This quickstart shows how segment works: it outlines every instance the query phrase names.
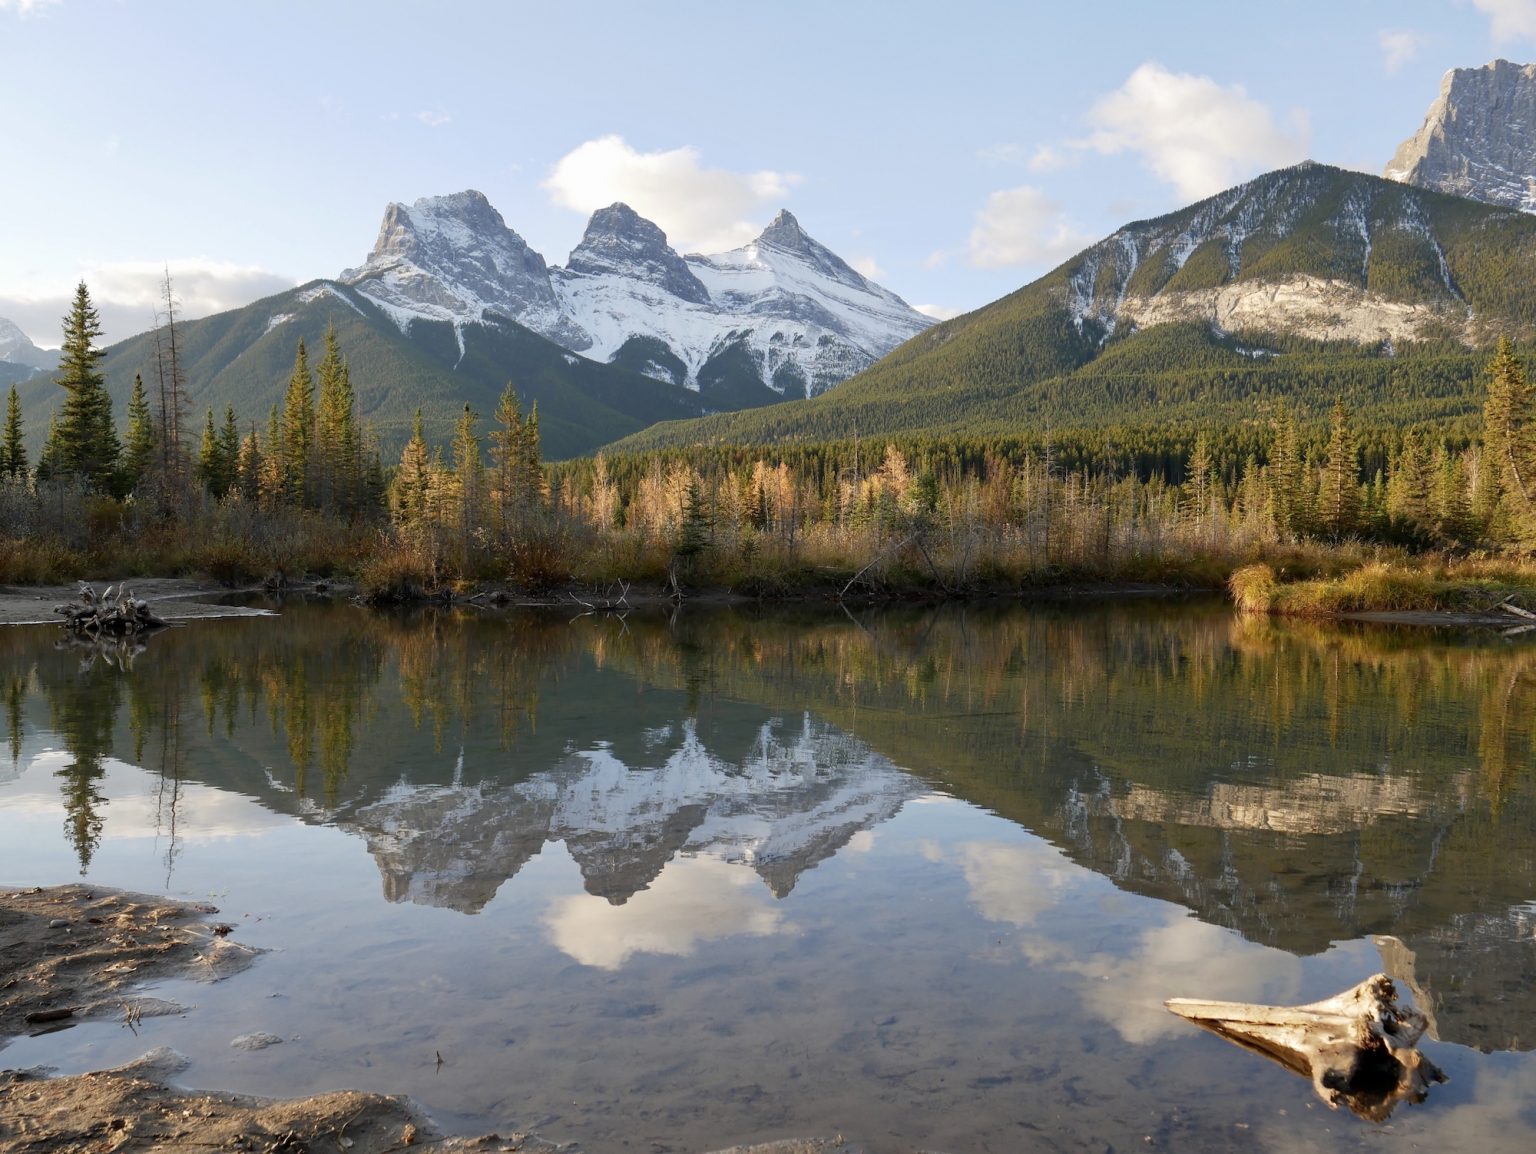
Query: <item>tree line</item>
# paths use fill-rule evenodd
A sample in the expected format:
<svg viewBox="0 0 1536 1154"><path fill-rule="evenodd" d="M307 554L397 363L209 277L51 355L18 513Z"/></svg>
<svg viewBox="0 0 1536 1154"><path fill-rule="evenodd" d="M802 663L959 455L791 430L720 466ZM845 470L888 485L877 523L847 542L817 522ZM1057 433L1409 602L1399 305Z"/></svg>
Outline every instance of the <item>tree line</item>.
<svg viewBox="0 0 1536 1154"><path fill-rule="evenodd" d="M1015 435L879 438L771 446L713 444L546 464L541 456L537 406L525 413L510 383L485 433L467 405L447 446L427 443L420 414L398 460L385 465L372 432L360 422L350 368L331 329L316 363L300 340L282 403L271 410L264 429L208 410L195 452L184 433L185 384L176 358L172 293L149 387L136 376L122 435L114 428L96 341L102 329L83 283L66 318L58 381L65 394L36 465L29 468L17 394L12 388L0 445L12 537L22 536L26 501L43 508L60 487L74 485L97 502L86 526L100 538L152 517L164 532L206 542L185 564L213 554L234 569L351 568L379 588L408 594L486 578L542 587L563 580L645 579L759 585L771 575L903 571L949 589L1064 571L1158 575L1159 563L1187 556L1223 557L1297 543L1386 543L1413 548L1523 550L1536 546L1536 404L1522 362L1506 339L1485 367L1486 400L1474 435L1430 424L1363 434L1344 399L1334 401L1325 438L1313 435L1283 403L1238 428L1186 426L1160 449L1022 427Z"/></svg>

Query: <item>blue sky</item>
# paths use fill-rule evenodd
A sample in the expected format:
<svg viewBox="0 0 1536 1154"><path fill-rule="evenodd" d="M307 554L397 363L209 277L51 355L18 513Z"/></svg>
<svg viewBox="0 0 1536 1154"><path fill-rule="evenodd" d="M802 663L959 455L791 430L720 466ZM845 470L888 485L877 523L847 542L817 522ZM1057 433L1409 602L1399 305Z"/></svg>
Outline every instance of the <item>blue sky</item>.
<svg viewBox="0 0 1536 1154"><path fill-rule="evenodd" d="M1448 68L1536 59L1536 0L1299 0L1263 4L1102 0L1097 4L827 0L816 2L546 2L0 0L0 312L45 346L58 344L59 319L78 279L87 280L113 340L151 326L159 270L168 263L186 315L203 315L363 263L387 203L476 187L550 263L563 263L592 209L622 198L661 225L681 251L717 251L752 237L784 206L814 236L914 304L945 314L977 307L1026 283L1124 222L1169 211L1255 174L1306 158L1379 173L1398 144L1418 127Z"/></svg>

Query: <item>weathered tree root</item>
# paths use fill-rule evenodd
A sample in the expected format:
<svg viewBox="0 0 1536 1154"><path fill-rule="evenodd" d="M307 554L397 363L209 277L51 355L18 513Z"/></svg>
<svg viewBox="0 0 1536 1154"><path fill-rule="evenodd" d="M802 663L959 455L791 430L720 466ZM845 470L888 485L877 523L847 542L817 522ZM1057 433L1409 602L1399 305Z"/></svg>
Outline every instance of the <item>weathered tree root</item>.
<svg viewBox="0 0 1536 1154"><path fill-rule="evenodd" d="M153 613L146 601L135 599L125 582L121 587L109 586L104 593L98 594L88 582L80 582L78 602L56 606L54 612L64 616L64 627L75 635L90 638L123 638L134 637L168 627L170 623Z"/></svg>
<svg viewBox="0 0 1536 1154"><path fill-rule="evenodd" d="M1317 1095L1333 1109L1342 1104L1362 1118L1378 1123L1386 1120L1401 1101L1423 1102L1431 1084L1447 1080L1442 1071L1416 1048L1427 1022L1418 1009L1397 1004L1395 985L1386 974L1377 974L1351 989L1323 1001L1292 1007L1173 998L1165 1003L1170 1011L1239 1045L1270 1058L1311 1080Z"/></svg>

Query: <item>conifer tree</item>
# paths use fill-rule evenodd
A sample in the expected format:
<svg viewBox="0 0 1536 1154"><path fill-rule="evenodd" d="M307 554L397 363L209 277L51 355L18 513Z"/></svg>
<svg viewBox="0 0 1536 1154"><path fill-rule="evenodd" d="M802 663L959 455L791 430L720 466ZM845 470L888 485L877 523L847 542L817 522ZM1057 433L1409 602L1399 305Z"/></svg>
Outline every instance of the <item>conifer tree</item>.
<svg viewBox="0 0 1536 1154"><path fill-rule="evenodd" d="M238 446L234 455L229 454L226 438L216 429L212 408L207 410L198 459L198 475L209 495L218 500L222 500L236 482L238 470Z"/></svg>
<svg viewBox="0 0 1536 1154"><path fill-rule="evenodd" d="M241 439L233 405L227 405L223 423L218 434L220 450L227 469L228 482L226 492L240 482L239 474L241 450Z"/></svg>
<svg viewBox="0 0 1536 1154"><path fill-rule="evenodd" d="M1424 529L1429 528L1431 523L1430 502L1434 481L1433 465L1422 436L1417 429L1410 429L1405 434L1393 459L1387 483L1387 510L1391 519Z"/></svg>
<svg viewBox="0 0 1536 1154"><path fill-rule="evenodd" d="M304 342L299 340L294 367L286 388L276 442L276 452L281 498L293 504L304 505L308 499L310 484L309 474L314 436L315 418L313 377L309 367Z"/></svg>
<svg viewBox="0 0 1536 1154"><path fill-rule="evenodd" d="M1209 438L1205 431L1200 431L1191 452L1186 474L1186 516L1197 522L1203 522L1209 510L1213 464Z"/></svg>
<svg viewBox="0 0 1536 1154"><path fill-rule="evenodd" d="M29 470L25 444L19 396L16 386L12 384L9 391L4 432L0 439L0 476L13 480L24 480Z"/></svg>
<svg viewBox="0 0 1536 1154"><path fill-rule="evenodd" d="M120 448L112 418L111 403L99 365L104 352L95 345L103 330L96 310L91 303L87 287L83 281L78 285L69 314L64 317L60 365L56 381L67 393L51 438L56 441L57 461L51 462L51 472L75 476L100 491L112 489Z"/></svg>
<svg viewBox="0 0 1536 1154"><path fill-rule="evenodd" d="M1267 481L1270 517L1276 532L1283 536L1300 535L1310 527L1309 506L1304 486L1305 466L1302 458L1299 436L1294 414L1287 408L1277 415L1275 433L1271 449Z"/></svg>
<svg viewBox="0 0 1536 1154"><path fill-rule="evenodd" d="M522 487L524 483L524 425L516 392L509 381L503 392L494 415L499 427L491 432L492 475L491 480L495 510L495 528L499 544L505 546L521 519Z"/></svg>
<svg viewBox="0 0 1536 1154"><path fill-rule="evenodd" d="M1508 530L1523 540L1536 539L1536 445L1533 441L1532 398L1524 368L1507 337L1500 336L1495 355L1487 368L1489 378L1484 409L1483 460L1487 474L1479 488L1477 513L1493 533Z"/></svg>
<svg viewBox="0 0 1536 1154"><path fill-rule="evenodd" d="M125 493L137 490L146 479L154 463L157 450L157 437L141 375L136 373L128 407L128 421L122 460L122 486Z"/></svg>
<svg viewBox="0 0 1536 1154"><path fill-rule="evenodd" d="M422 411L419 407L414 418L412 435L402 450L401 460L390 492L390 503L397 522L404 527L411 527L420 523L428 513L433 488L432 461L425 441Z"/></svg>
<svg viewBox="0 0 1536 1154"><path fill-rule="evenodd" d="M260 501L263 494L263 481L266 470L260 438L253 421L249 432L240 444L237 472L237 485L243 499L254 504Z"/></svg>
<svg viewBox="0 0 1536 1154"><path fill-rule="evenodd" d="M474 428L476 417L467 402L456 425L453 446L453 458L461 531L467 539L479 525L484 497L485 474L480 445Z"/></svg>
<svg viewBox="0 0 1536 1154"><path fill-rule="evenodd" d="M1335 401L1330 417L1330 435L1323 472L1318 513L1322 531L1330 538L1337 541L1357 531L1360 523L1359 452L1349 413L1341 398Z"/></svg>
<svg viewBox="0 0 1536 1154"><path fill-rule="evenodd" d="M351 385L349 366L341 354L335 328L333 324L326 330L324 355L316 371L318 386L314 434L314 457L315 503L325 510L355 513L360 502L362 473L361 439L357 422L355 396Z"/></svg>

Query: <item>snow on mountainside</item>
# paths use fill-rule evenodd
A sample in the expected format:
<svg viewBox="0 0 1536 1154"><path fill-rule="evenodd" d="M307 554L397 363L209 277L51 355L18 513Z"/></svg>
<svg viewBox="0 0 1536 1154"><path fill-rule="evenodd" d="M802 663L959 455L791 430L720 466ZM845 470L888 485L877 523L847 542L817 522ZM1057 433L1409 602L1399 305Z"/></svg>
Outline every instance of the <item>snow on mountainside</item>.
<svg viewBox="0 0 1536 1154"><path fill-rule="evenodd" d="M1389 179L1527 212L1536 212L1536 65L1519 65L1498 59L1482 68L1454 69L1445 75L1438 98L1431 104L1422 128L1399 147L1383 173Z"/></svg>
<svg viewBox="0 0 1536 1154"><path fill-rule="evenodd" d="M55 367L58 361L57 354L37 347L16 324L4 318L0 318L0 360L39 370L49 370Z"/></svg>
<svg viewBox="0 0 1536 1154"><path fill-rule="evenodd" d="M781 395L815 394L862 369L934 322L888 291L869 281L805 233L791 214L782 211L755 242L725 254L679 256L661 229L621 203L596 212L565 267L550 267L504 221L481 193L471 191L388 206L375 248L364 265L340 277L390 314L403 330L417 317L462 325L480 322L488 311L506 316L596 361L620 361L653 377L698 390L730 372L746 372Z"/></svg>
<svg viewBox="0 0 1536 1154"><path fill-rule="evenodd" d="M1065 265L1064 300L1079 333L1090 327L1104 338L1126 324L1140 329L1167 322L1198 321L1218 331L1264 330L1364 344L1449 336L1470 340L1477 317L1448 260L1435 194L1372 177L1307 162L1254 179L1172 215L1128 225Z"/></svg>

